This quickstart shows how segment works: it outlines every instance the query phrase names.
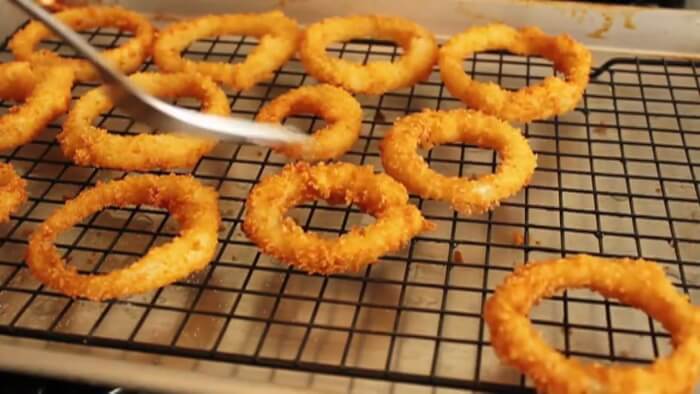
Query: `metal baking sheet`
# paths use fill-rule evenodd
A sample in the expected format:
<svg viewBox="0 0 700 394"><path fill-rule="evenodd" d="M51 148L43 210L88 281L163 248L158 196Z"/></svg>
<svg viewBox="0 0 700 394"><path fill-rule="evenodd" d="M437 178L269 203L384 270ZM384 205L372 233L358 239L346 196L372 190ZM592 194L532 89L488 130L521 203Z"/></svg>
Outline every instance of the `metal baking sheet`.
<svg viewBox="0 0 700 394"><path fill-rule="evenodd" d="M37 141L0 155L28 179L31 199L9 223L0 226L0 330L6 342L26 344L25 338L41 339L42 346L73 352L90 351L106 360L117 357L136 362L160 363L205 374L231 375L334 392L425 391L430 386L484 392L527 391L529 383L516 371L502 365L494 355L480 312L486 297L517 263L581 252L615 256L641 256L661 262L679 290L700 304L700 252L697 233L700 216L698 173L700 169L700 64L680 58L631 57L613 29L601 39L587 36L596 30L569 28L599 48L595 53L597 66L612 58L590 85L578 109L557 118L521 126L538 155L539 168L530 187L490 213L473 217L460 216L443 204L413 198L438 229L415 239L407 248L358 273L330 277L310 276L290 269L257 251L240 229L246 194L261 177L279 170L286 158L258 147L221 144L190 170L196 177L220 190L223 221L216 260L205 270L180 283L143 295L104 304L70 299L40 285L22 264L27 236L54 208L97 181L121 177L125 173L76 167L63 157L55 139L61 122L54 123ZM577 358L607 362L646 362L670 350L668 334L644 314L586 291L571 291L542 303L531 314L535 325L552 345ZM88 272L102 272L121 267L174 235L178 225L164 212L144 207L103 210L62 236L59 245L71 263ZM342 160L381 168L377 145L396 117L425 108L451 109L462 105L444 89L436 69L426 82L379 97L358 96L364 110L362 137ZM549 61L501 54L481 54L464 62L466 70L482 80L492 80L514 89L553 73ZM326 8L310 1L220 3L188 9L187 2L139 2L161 22L199 10L250 10L277 5L306 22L331 13L349 13L350 2L324 3ZM246 92L227 91L235 115L252 118L267 101L294 87L316 83L294 59L276 73L274 79ZM433 168L447 174L468 175L492 171L498 161L493 152L462 145L446 145L423 153ZM307 229L333 236L372 220L352 207L330 206L321 202L294 209L291 215ZM241 60L257 43L252 38L229 36L198 41L185 51L189 58L228 61ZM468 24L448 11L478 2L446 2L441 12L418 14L415 7L386 1L376 6L384 13L411 16L445 35ZM330 53L359 62L395 58L401 50L385 43L350 43L331 47ZM98 123L114 132L141 132L144 128L116 111L103 114ZM693 39L648 49L650 41L637 39L642 50L682 53L696 48ZM111 29L88 33L94 44L113 46L128 38ZM307 130L318 128L322 121L312 116L297 116L287 121ZM6 36L23 21L19 16L2 25ZM650 33L640 17L635 28L637 38ZM71 51L56 41L45 45L68 55ZM516 24L529 24L540 20L526 13ZM553 23L542 27L553 33L566 26ZM681 13L678 20L694 20L698 13ZM364 2L353 2L353 12L366 10ZM3 45L0 62L12 59ZM76 86L75 97L93 86ZM0 114L14 104L1 102Z"/></svg>

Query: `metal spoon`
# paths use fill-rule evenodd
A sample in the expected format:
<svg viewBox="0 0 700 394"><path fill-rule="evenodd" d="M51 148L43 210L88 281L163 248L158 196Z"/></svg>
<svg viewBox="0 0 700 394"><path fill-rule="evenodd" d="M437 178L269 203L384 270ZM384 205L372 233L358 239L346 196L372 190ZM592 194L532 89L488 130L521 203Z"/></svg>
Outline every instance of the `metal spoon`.
<svg viewBox="0 0 700 394"><path fill-rule="evenodd" d="M83 38L32 0L11 0L18 6L30 15L43 23L56 34L63 39L97 68L105 82L113 85L119 89L111 89L114 101L134 118L159 130L169 130L212 137L217 139L268 146L305 143L311 137L280 125L258 123L248 120L211 115L173 106L149 94L134 84L123 74L102 58L98 51Z"/></svg>

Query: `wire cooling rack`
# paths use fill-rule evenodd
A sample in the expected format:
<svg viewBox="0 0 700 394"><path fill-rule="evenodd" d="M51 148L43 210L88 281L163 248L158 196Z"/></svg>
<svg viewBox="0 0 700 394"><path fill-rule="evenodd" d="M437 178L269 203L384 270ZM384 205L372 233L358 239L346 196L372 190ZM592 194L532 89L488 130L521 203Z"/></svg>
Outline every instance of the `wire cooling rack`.
<svg viewBox="0 0 700 394"><path fill-rule="evenodd" d="M357 273L322 278L291 270L259 252L240 230L247 191L264 176L279 170L286 160L267 149L222 143L190 171L202 181L219 189L223 220L218 251L208 268L184 281L144 295L112 302L98 303L68 299L34 280L23 262L27 236L50 212L96 181L121 177L125 173L74 166L63 157L55 139L61 123L52 125L37 141L0 156L15 166L29 182L30 200L10 223L0 226L0 334L211 360L491 392L528 392L530 385L522 375L497 361L481 313L486 296L521 262L583 252L611 256L641 256L661 262L678 288L700 304L700 205L698 177L700 161L700 64L682 61L619 58L598 69L578 109L564 116L523 126L540 164L531 186L489 214L464 217L442 204L413 198L437 229L414 239L408 247ZM532 313L532 321L550 343L570 355L586 360L644 363L670 350L668 333L644 314L586 291L570 291L541 303ZM105 272L128 264L153 246L168 241L178 229L165 211L144 207L102 210L59 238L59 246L69 261L85 272ZM379 97L360 97L364 110L362 137L342 160L381 167L377 145L396 117L425 108L445 109L462 106L444 88L436 71L424 83ZM480 80L492 80L514 89L552 74L551 64L541 59L489 53L465 61L466 70ZM295 59L278 71L272 80L246 92L228 92L233 113L252 118L265 103L288 89L314 82ZM469 175L492 171L497 163L495 153L464 145L445 145L424 153L433 168L447 174ZM290 212L307 229L335 236L372 220L354 208L313 203ZM231 61L242 59L257 42L246 37L220 37L195 43L185 53L191 59ZM357 61L395 58L401 50L383 42L359 41L330 48L329 53ZM114 110L101 117L98 123L116 133L133 133L144 128ZM129 38L116 31L103 29L85 33L96 46L112 47ZM323 122L314 116L297 116L288 120L311 131ZM57 42L46 42L45 46L70 56L72 51ZM0 60L11 60L5 44L0 52ZM82 85L75 88L76 97L92 86ZM13 104L2 102L3 113ZM149 62L143 70L155 69Z"/></svg>

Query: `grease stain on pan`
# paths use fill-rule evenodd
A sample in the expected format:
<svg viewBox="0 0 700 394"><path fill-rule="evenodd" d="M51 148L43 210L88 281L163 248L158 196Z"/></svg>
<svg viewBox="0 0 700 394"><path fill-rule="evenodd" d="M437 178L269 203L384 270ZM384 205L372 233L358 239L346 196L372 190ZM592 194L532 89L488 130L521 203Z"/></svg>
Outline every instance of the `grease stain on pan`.
<svg viewBox="0 0 700 394"><path fill-rule="evenodd" d="M279 0L277 1L277 5L279 8L283 8L286 6L290 3L295 2L301 2L306 0Z"/></svg>
<svg viewBox="0 0 700 394"><path fill-rule="evenodd" d="M614 13L602 12L603 22L600 28L588 34L589 37L601 39L605 37L605 35L614 25L614 23L618 16L623 16L623 21L622 25L625 29L632 30L636 30L637 27L635 21L635 17L636 11L633 9Z"/></svg>
<svg viewBox="0 0 700 394"><path fill-rule="evenodd" d="M475 7L471 6L465 2L458 2L458 8L460 13L469 19L476 22L490 23L497 22L501 22L494 18L484 14L475 11Z"/></svg>
<svg viewBox="0 0 700 394"><path fill-rule="evenodd" d="M603 19L602 25L596 30L587 35L592 38L603 39L608 31L612 28L614 23L614 19L611 15L603 13L602 15Z"/></svg>
<svg viewBox="0 0 700 394"><path fill-rule="evenodd" d="M179 16L165 12L158 12L154 14L153 13L152 20L155 22L172 23L181 21L185 18Z"/></svg>
<svg viewBox="0 0 700 394"><path fill-rule="evenodd" d="M577 23L584 23L591 18L597 18L599 14L602 20L600 26L596 29L588 34L589 37L597 39L603 39L610 30L614 27L616 20L621 19L623 28L629 30L636 30L635 17L637 13L644 11L643 7L629 6L611 5L583 2L579 2L572 4L568 2L545 0L519 0L520 2L528 4L538 4L552 7L562 11Z"/></svg>
<svg viewBox="0 0 700 394"><path fill-rule="evenodd" d="M624 22L623 26L627 29L632 30L636 30L637 26L634 20L635 13L633 12L629 12L631 13L625 13L624 18Z"/></svg>

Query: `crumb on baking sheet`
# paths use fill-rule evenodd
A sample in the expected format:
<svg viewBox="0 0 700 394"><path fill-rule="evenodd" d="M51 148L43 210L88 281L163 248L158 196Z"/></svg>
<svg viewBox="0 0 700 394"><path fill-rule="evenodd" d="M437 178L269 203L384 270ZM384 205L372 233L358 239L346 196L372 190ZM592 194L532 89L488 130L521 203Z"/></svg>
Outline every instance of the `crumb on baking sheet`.
<svg viewBox="0 0 700 394"><path fill-rule="evenodd" d="M603 122L602 122L597 125L597 126L593 128L593 132L600 135L605 135L608 130L609 126Z"/></svg>
<svg viewBox="0 0 700 394"><path fill-rule="evenodd" d="M462 254L460 250L455 250L453 253L453 262L461 264L464 263L464 259Z"/></svg>
<svg viewBox="0 0 700 394"><path fill-rule="evenodd" d="M382 111L379 109L375 111L374 121L378 123L387 123L386 118Z"/></svg>
<svg viewBox="0 0 700 394"><path fill-rule="evenodd" d="M523 232L519 231L514 231L513 234L513 244L519 246L520 246L524 245L525 241L525 237Z"/></svg>

